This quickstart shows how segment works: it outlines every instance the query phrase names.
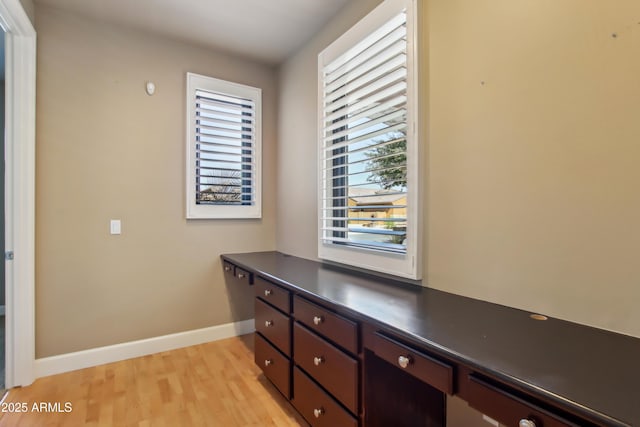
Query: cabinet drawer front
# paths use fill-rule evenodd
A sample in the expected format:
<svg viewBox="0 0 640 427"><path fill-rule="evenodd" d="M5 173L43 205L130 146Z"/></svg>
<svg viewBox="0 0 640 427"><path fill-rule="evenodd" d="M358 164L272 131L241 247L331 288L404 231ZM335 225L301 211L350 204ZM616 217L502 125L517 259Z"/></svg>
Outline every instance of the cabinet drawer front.
<svg viewBox="0 0 640 427"><path fill-rule="evenodd" d="M291 312L291 296L290 292L283 288L259 277L255 277L255 295L265 301L269 303L287 314Z"/></svg>
<svg viewBox="0 0 640 427"><path fill-rule="evenodd" d="M261 334L275 346L286 355L290 357L291 353L291 322L290 318L279 311L260 300L255 298L255 321L256 331Z"/></svg>
<svg viewBox="0 0 640 427"><path fill-rule="evenodd" d="M336 398L355 414L358 414L358 364L357 360L349 356L297 322L294 325L294 359L296 364L302 368Z"/></svg>
<svg viewBox="0 0 640 427"><path fill-rule="evenodd" d="M227 261L223 261L223 268L224 274L228 276L233 277L235 276L235 266L229 262Z"/></svg>
<svg viewBox="0 0 640 427"><path fill-rule="evenodd" d="M439 390L448 394L453 394L453 367L443 362L396 341L382 334L375 332L373 340L374 346L373 350L377 356L394 365Z"/></svg>
<svg viewBox="0 0 640 427"><path fill-rule="evenodd" d="M258 334L255 334L255 354L254 359L256 364L261 368L265 375L288 400L291 396L291 361L283 355L274 347Z"/></svg>
<svg viewBox="0 0 640 427"><path fill-rule="evenodd" d="M565 420L543 409L489 383L472 374L468 376L468 392L467 401L469 405L504 424L518 426L521 420L529 420L535 422L535 427L577 427L578 425Z"/></svg>
<svg viewBox="0 0 640 427"><path fill-rule="evenodd" d="M235 269L235 275L237 279L241 282L250 285L254 284L253 283L253 274L248 271L236 266Z"/></svg>
<svg viewBox="0 0 640 427"><path fill-rule="evenodd" d="M325 337L354 354L358 354L358 327L357 323L329 311L322 307L296 296L294 300L294 315L296 319L311 329Z"/></svg>
<svg viewBox="0 0 640 427"><path fill-rule="evenodd" d="M357 420L344 409L330 396L319 387L305 374L298 368L294 366L293 383L294 391L292 403L304 418L314 427L357 427Z"/></svg>

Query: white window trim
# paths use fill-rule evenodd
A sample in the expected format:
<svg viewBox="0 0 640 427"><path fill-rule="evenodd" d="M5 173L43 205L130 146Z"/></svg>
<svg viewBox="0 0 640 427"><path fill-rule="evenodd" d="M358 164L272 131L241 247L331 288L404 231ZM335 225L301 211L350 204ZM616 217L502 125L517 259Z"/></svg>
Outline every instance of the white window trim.
<svg viewBox="0 0 640 427"><path fill-rule="evenodd" d="M262 185L261 181L262 165L262 89L192 73L187 73L186 106L187 104L186 130L186 219L247 219L262 218ZM195 190L195 147L194 124L196 115L194 99L196 89L200 89L222 93L254 100L256 105L255 114L255 140L253 148L255 157L254 184L255 195L254 204L249 206L225 205L197 205Z"/></svg>
<svg viewBox="0 0 640 427"><path fill-rule="evenodd" d="M422 243L421 198L419 164L420 159L417 118L419 117L418 105L417 4L416 0L386 0L318 55L318 157L319 161L318 176L318 257L322 259L410 279L420 279L422 275L421 263L422 255ZM407 228L411 234L407 241L406 254L395 254L345 245L327 244L323 242L322 225L323 192L322 188L323 174L322 156L323 146L323 103L322 73L323 67L358 43L402 10L406 10L408 42L407 47L407 97L407 179L409 184L407 188Z"/></svg>

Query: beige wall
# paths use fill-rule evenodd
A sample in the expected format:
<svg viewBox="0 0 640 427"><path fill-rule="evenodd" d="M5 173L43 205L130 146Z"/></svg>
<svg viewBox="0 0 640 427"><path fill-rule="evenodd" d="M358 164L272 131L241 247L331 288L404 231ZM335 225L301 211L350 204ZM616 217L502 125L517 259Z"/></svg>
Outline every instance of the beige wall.
<svg viewBox="0 0 640 427"><path fill-rule="evenodd" d="M82 19L40 5L35 16L38 34L36 215L36 357L42 357L227 323L252 317L250 293L225 286L218 257L221 253L275 249L275 170L277 83L275 70L257 63L163 39ZM263 88L264 195L262 220L185 220L185 73L190 71ZM109 236L109 219L122 219L122 236ZM157 92L150 98L145 92L145 81L155 81Z"/></svg>
<svg viewBox="0 0 640 427"><path fill-rule="evenodd" d="M598 0L431 0L422 2L423 29L429 26L421 47L423 126L427 146L425 214L425 281L431 287L634 335L640 336L639 284L640 266L636 259L640 249L640 192L636 191L640 176L640 122L637 118L640 34L640 3L634 0L620 0L615 5ZM316 146L317 52L377 2L352 2L351 8L280 69L279 205L294 200L299 209L278 210L277 249L306 258L316 258Z"/></svg>
<svg viewBox="0 0 640 427"><path fill-rule="evenodd" d="M436 0L430 1L430 93L431 129L429 141L428 282L432 287L639 336L640 266L636 259L640 251L640 193L636 185L640 180L640 121L638 115L640 60L640 3L635 0L611 2L576 0Z"/></svg>

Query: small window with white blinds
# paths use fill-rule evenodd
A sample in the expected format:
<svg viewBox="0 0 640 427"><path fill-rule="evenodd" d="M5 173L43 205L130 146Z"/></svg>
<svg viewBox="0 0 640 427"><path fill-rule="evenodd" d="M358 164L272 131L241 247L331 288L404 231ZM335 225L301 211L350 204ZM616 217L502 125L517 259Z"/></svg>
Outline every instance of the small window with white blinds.
<svg viewBox="0 0 640 427"><path fill-rule="evenodd" d="M417 146L415 121L417 100L413 52L415 48L414 5L413 0L387 0L319 55L320 180L319 256L323 258L416 279L420 273L415 259L418 246L417 201Z"/></svg>
<svg viewBox="0 0 640 427"><path fill-rule="evenodd" d="M187 182L187 218L260 218L261 209L260 163L261 155L261 89L194 74L187 73L187 99L188 111L187 138L188 177Z"/></svg>

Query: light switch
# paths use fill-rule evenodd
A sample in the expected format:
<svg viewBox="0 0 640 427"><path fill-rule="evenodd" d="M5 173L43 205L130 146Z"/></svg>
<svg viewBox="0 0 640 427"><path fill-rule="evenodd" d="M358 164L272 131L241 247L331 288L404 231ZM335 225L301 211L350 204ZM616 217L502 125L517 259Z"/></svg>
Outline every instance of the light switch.
<svg viewBox="0 0 640 427"><path fill-rule="evenodd" d="M121 221L118 219L114 219L110 221L110 234L115 235L120 235L121 233Z"/></svg>

